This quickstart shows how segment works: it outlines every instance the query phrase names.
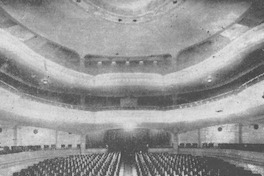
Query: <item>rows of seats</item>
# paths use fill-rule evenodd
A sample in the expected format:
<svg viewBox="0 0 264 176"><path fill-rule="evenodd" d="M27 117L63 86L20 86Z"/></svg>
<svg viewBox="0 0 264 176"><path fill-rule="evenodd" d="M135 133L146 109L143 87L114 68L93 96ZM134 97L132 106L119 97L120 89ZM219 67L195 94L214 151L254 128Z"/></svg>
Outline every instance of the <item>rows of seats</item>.
<svg viewBox="0 0 264 176"><path fill-rule="evenodd" d="M0 145L0 155L3 155L16 153L32 151L49 150L57 150L56 145L44 145L43 147L40 145L30 145L28 146L14 146L8 147L10 146L5 146L1 147ZM72 145L64 146L66 145L61 145L61 148L59 149L72 149ZM80 149L80 144L78 144L77 147L77 149Z"/></svg>
<svg viewBox="0 0 264 176"><path fill-rule="evenodd" d="M218 144L218 148L223 149L231 149L240 150L249 151L260 152L264 152L264 144L254 144L246 143L242 144L232 143L220 143L222 144Z"/></svg>
<svg viewBox="0 0 264 176"><path fill-rule="evenodd" d="M198 144L196 143L185 143L187 144L183 143L180 143L178 147L181 148L197 148L198 146Z"/></svg>
<svg viewBox="0 0 264 176"><path fill-rule="evenodd" d="M198 148L198 146L199 148L198 143L180 143L178 147L181 148ZM202 148L214 148L215 147L214 143L202 143Z"/></svg>
<svg viewBox="0 0 264 176"><path fill-rule="evenodd" d="M41 146L39 145L32 145L28 146L15 146L7 147L9 146L0 147L0 155L2 155L16 153L24 152L29 151L36 151L41 150Z"/></svg>
<svg viewBox="0 0 264 176"><path fill-rule="evenodd" d="M137 175L140 176L262 176L259 174L255 174L241 167L237 167L222 160L216 158L195 156L179 154L179 155L174 154L160 153L161 154L155 153L138 153L135 155Z"/></svg>
<svg viewBox="0 0 264 176"><path fill-rule="evenodd" d="M26 169L23 169L19 172L14 173L13 176L96 176L118 176L120 168L121 157L121 153L106 153L102 154L98 154L80 155L76 155L65 157L59 157L52 159L48 159L38 163L31 166Z"/></svg>
<svg viewBox="0 0 264 176"><path fill-rule="evenodd" d="M202 148L212 148L227 149L242 150L247 151L264 152L264 144L257 144L245 143L241 144L235 143L219 143L218 146L213 143L202 143ZM178 147L181 148L198 148L198 144L196 143L180 143Z"/></svg>

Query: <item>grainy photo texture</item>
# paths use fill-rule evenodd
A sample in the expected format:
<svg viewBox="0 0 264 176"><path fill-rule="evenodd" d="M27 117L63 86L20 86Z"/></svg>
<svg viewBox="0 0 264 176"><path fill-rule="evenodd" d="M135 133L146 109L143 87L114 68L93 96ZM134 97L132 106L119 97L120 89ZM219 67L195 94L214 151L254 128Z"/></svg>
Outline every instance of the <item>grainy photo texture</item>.
<svg viewBox="0 0 264 176"><path fill-rule="evenodd" d="M0 0L0 176L264 176L264 0Z"/></svg>

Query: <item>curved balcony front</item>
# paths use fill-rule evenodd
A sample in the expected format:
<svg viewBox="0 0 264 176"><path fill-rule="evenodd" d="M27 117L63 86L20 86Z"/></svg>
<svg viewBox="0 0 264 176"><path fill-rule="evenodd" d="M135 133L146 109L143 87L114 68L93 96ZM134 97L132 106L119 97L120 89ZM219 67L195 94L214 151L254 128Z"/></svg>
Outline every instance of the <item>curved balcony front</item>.
<svg viewBox="0 0 264 176"><path fill-rule="evenodd" d="M244 85L239 92L235 92L227 96L220 97L211 101L207 100L203 102L190 104L187 106L178 107L178 109L165 109L161 110L157 109L153 110L135 109L131 110L127 109L122 110L118 109L110 108L107 110L94 112L90 110L76 109L72 106L67 106L53 102L53 104L26 96L18 92L15 93L3 87L0 88L1 93L0 95L2 100L0 104L1 120L17 122L43 127L63 129L70 129L79 133L86 133L90 131L117 128L123 128L124 124L132 124L133 126L145 128L162 128L167 130L171 130L175 129L180 131L183 130L196 128L225 123L235 122L238 120L253 120L262 119L264 114L263 107L264 105L262 88L264 84L262 80L258 77ZM250 85L255 82L255 84Z"/></svg>

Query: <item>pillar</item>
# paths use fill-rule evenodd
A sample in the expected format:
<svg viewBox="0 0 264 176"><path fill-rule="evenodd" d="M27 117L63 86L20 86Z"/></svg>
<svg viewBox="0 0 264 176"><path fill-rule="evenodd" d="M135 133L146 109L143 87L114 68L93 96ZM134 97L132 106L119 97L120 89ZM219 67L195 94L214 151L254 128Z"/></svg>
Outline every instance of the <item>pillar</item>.
<svg viewBox="0 0 264 176"><path fill-rule="evenodd" d="M197 139L198 143L198 148L201 148L201 129L199 127L198 132L198 141Z"/></svg>
<svg viewBox="0 0 264 176"><path fill-rule="evenodd" d="M179 153L179 149L178 148L179 142L178 133L171 132L171 138L170 142L173 149L175 153Z"/></svg>
<svg viewBox="0 0 264 176"><path fill-rule="evenodd" d="M57 150L59 148L58 143L58 130L56 130L55 133L55 144Z"/></svg>
<svg viewBox="0 0 264 176"><path fill-rule="evenodd" d="M80 134L80 154L84 154L86 149L86 135L82 134L81 136Z"/></svg>
<svg viewBox="0 0 264 176"><path fill-rule="evenodd" d="M242 129L243 125L240 123L239 122L238 129L238 143L241 144L243 143L242 136Z"/></svg>
<svg viewBox="0 0 264 176"><path fill-rule="evenodd" d="M14 126L13 137L13 142L14 140L13 146L18 146L18 126L16 125Z"/></svg>

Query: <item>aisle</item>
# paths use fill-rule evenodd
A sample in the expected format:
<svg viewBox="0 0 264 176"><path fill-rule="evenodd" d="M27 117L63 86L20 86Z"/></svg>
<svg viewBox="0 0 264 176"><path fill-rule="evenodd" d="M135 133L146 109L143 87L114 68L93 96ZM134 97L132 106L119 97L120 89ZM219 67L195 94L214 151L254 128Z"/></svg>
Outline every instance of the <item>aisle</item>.
<svg viewBox="0 0 264 176"><path fill-rule="evenodd" d="M123 155L122 157L122 161L120 171L120 175L118 176L137 176L135 164L134 165L135 160L134 159L134 155Z"/></svg>

